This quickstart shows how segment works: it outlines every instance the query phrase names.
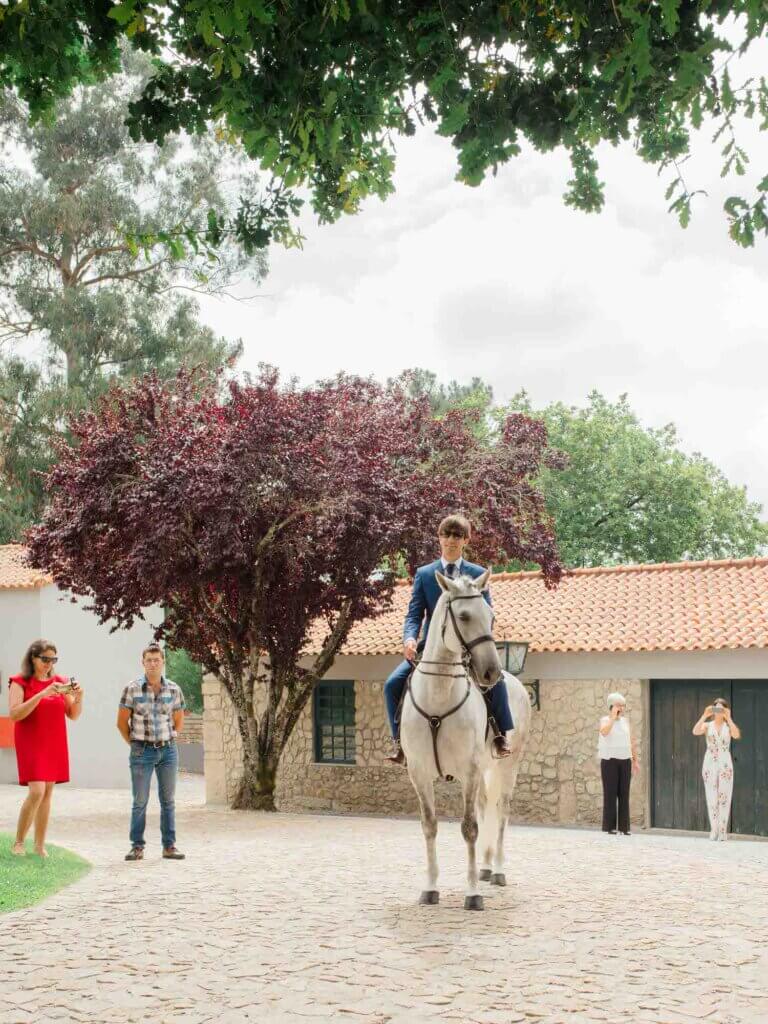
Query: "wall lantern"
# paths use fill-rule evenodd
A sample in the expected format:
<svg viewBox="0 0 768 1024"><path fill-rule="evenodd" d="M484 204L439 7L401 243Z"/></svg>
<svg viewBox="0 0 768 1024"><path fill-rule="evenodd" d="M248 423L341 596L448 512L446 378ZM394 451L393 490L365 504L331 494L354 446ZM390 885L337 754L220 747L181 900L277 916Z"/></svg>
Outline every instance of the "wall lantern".
<svg viewBox="0 0 768 1024"><path fill-rule="evenodd" d="M525 667L529 643L518 641L498 642L496 646L499 653L503 668L512 675L519 676ZM536 710L541 710L539 679L523 682L530 697L532 707Z"/></svg>
<svg viewBox="0 0 768 1024"><path fill-rule="evenodd" d="M504 670L513 675L518 676L522 673L526 660L528 648L528 642L500 642L496 644Z"/></svg>

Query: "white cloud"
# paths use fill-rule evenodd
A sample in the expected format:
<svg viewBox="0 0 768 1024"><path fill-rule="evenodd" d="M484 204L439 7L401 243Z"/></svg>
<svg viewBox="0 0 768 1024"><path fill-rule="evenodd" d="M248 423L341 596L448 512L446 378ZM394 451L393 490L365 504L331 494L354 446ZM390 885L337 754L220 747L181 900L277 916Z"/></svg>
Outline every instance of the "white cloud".
<svg viewBox="0 0 768 1024"><path fill-rule="evenodd" d="M625 391L646 423L676 422L687 450L700 450L768 506L768 415L760 403L768 370L765 285L768 274L768 243L745 252L729 240L721 202L737 186L719 179L719 157L704 135L685 169L689 184L710 189L710 196L697 201L692 225L684 232L665 210L664 182L627 147L601 149L601 175L607 182L607 208L601 215L588 216L567 209L560 199L570 172L563 154L525 153L476 190L455 183L455 154L447 141L424 132L400 145L396 194L383 204L373 200L359 216L320 228L306 216L304 252L274 250L261 297L249 304L206 299L203 315L216 330L246 340L245 368L266 360L307 382L343 370L386 378L414 365L428 367L444 378L485 377L501 400L525 386L536 403L559 399L577 403L594 387L613 397ZM749 139L753 153L766 153L765 138L753 132ZM753 178L768 170L755 164Z"/></svg>

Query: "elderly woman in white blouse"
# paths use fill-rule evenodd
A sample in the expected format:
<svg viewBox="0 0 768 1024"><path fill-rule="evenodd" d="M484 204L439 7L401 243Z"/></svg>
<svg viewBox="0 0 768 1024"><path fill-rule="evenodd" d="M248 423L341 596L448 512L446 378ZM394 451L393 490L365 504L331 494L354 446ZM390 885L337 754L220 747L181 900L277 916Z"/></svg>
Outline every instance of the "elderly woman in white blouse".
<svg viewBox="0 0 768 1024"><path fill-rule="evenodd" d="M626 700L621 693L612 693L607 698L608 714L601 719L599 726L598 755L600 760L604 799L602 830L615 836L617 829L624 835L630 835L629 795L632 774L639 770L639 762L635 743L626 714Z"/></svg>

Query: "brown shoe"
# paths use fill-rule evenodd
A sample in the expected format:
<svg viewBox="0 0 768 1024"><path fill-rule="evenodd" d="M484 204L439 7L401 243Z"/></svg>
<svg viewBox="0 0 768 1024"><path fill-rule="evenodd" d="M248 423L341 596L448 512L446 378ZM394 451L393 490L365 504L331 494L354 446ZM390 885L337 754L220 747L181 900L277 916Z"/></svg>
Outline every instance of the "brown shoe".
<svg viewBox="0 0 768 1024"><path fill-rule="evenodd" d="M406 760L404 752L399 742L395 741L395 751L384 759L390 763L402 766L406 765Z"/></svg>
<svg viewBox="0 0 768 1024"><path fill-rule="evenodd" d="M493 756L499 759L505 758L511 755L512 753L505 735L498 735L493 738Z"/></svg>
<svg viewBox="0 0 768 1024"><path fill-rule="evenodd" d="M173 847L165 848L164 847L162 856L165 859L181 860L185 859L185 855L179 851L174 845Z"/></svg>
<svg viewBox="0 0 768 1024"><path fill-rule="evenodd" d="M124 858L127 861L137 861L143 859L144 853L143 847L138 846L134 846L130 851Z"/></svg>

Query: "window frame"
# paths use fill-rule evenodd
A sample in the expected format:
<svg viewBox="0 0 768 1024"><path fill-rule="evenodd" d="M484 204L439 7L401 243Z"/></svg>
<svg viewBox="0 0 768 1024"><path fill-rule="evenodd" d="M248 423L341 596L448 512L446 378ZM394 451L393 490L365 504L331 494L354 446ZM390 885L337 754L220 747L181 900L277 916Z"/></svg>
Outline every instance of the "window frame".
<svg viewBox="0 0 768 1024"><path fill-rule="evenodd" d="M315 764L351 766L356 765L356 697L354 680L325 680L317 683L314 689L312 718L313 726L313 756ZM320 708L321 700L327 696L331 699L335 696L340 698L344 720L340 722L321 720ZM340 729L344 754L343 758L323 756L323 728L331 728L331 748L335 752L337 741L334 731ZM351 721L346 720L347 708L346 703L351 693ZM351 727L352 733L350 752L347 731Z"/></svg>

